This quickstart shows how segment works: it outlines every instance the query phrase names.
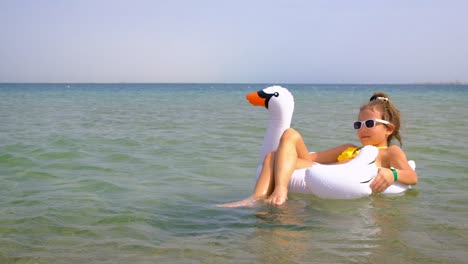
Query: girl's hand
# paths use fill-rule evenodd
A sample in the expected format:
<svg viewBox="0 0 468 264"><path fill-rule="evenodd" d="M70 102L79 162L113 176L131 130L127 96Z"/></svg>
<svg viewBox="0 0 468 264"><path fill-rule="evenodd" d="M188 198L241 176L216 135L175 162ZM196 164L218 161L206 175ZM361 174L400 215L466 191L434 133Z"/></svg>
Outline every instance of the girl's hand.
<svg viewBox="0 0 468 264"><path fill-rule="evenodd" d="M380 193L387 189L392 183L393 185L394 179L393 174L391 170L387 168L379 168L378 174L377 175L374 180L370 185L370 187L372 191L372 193Z"/></svg>

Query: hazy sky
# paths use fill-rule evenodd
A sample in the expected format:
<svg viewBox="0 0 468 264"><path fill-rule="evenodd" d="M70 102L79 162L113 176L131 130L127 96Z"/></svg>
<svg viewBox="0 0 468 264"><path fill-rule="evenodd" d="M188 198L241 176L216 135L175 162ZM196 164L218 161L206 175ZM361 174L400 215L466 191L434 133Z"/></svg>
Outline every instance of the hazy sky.
<svg viewBox="0 0 468 264"><path fill-rule="evenodd" d="M269 0L166 0L120 0L0 0L0 82L182 82L289 83L395 83L468 81L468 1L395 0L325 0L321 1Z"/></svg>

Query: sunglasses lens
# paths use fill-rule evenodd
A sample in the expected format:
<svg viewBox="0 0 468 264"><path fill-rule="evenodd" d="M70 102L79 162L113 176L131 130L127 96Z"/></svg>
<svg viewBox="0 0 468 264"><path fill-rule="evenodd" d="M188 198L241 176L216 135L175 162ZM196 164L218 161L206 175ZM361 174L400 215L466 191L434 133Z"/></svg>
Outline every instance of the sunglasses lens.
<svg viewBox="0 0 468 264"><path fill-rule="evenodd" d="M371 128L375 126L375 121L373 120L367 120L365 121L365 125L367 128Z"/></svg>
<svg viewBox="0 0 468 264"><path fill-rule="evenodd" d="M363 124L359 121L358 121L354 122L353 126L354 124L354 129L360 129L361 128L361 124Z"/></svg>

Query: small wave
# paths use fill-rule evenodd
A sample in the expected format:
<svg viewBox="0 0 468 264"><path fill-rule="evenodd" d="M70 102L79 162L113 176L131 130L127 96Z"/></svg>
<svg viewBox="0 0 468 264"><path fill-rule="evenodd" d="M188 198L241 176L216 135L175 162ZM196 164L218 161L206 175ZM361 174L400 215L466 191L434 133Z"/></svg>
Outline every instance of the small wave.
<svg viewBox="0 0 468 264"><path fill-rule="evenodd" d="M67 151L61 152L54 152L50 151L52 152L48 152L40 154L36 157L42 160L49 160L66 159L70 159L77 158L81 156L78 152Z"/></svg>
<svg viewBox="0 0 468 264"><path fill-rule="evenodd" d="M20 178L25 179L51 179L60 178L57 176L47 172L35 171L24 171L20 177Z"/></svg>
<svg viewBox="0 0 468 264"><path fill-rule="evenodd" d="M91 179L85 179L77 182L76 182L75 186L70 188L70 191L77 191L82 192L80 191L89 192L119 192L124 191L127 189L106 181Z"/></svg>
<svg viewBox="0 0 468 264"><path fill-rule="evenodd" d="M34 166L37 165L31 158L7 153L6 154L0 155L0 165L6 165L10 168L16 168L14 167L23 168L29 168Z"/></svg>

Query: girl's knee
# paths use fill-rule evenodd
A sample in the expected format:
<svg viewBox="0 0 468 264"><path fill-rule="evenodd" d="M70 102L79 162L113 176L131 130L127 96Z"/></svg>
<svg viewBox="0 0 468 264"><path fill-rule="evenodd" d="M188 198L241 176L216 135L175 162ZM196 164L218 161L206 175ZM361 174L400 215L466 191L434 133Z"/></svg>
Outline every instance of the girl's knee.
<svg viewBox="0 0 468 264"><path fill-rule="evenodd" d="M301 138L301 137L298 131L292 128L289 128L285 130L282 135L281 140L296 140Z"/></svg>

